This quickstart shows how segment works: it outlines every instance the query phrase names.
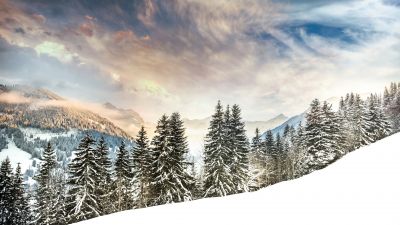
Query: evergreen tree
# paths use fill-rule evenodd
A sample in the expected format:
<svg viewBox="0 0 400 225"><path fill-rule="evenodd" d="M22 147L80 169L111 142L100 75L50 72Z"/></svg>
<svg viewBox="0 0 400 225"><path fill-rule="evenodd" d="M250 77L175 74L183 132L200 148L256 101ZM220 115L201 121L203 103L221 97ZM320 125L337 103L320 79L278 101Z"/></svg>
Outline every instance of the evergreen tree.
<svg viewBox="0 0 400 225"><path fill-rule="evenodd" d="M13 181L12 177L13 177L11 165L9 158L8 157L3 161L2 161L0 169L0 225L9 225L13 224L13 208L9 206L13 206L14 198L12 191L13 185Z"/></svg>
<svg viewBox="0 0 400 225"><path fill-rule="evenodd" d="M319 100L315 99L311 104L311 108L306 117L305 137L306 141L305 146L307 148L306 165L308 166L306 173L311 172L315 170L322 169L342 156L344 153L341 143L343 137L341 131L341 123L337 114L331 110L331 106L325 101L321 107ZM351 94L349 100L349 101L353 101L353 94ZM344 106L342 105L340 110L344 110Z"/></svg>
<svg viewBox="0 0 400 225"><path fill-rule="evenodd" d="M205 197L210 197L225 196L231 193L235 190L235 185L233 182L233 177L230 169L231 155L231 151L226 145L226 135L224 117L224 113L220 102L218 102L215 111L214 115L212 117L205 140L205 150L204 154L205 172L204 189Z"/></svg>
<svg viewBox="0 0 400 225"><path fill-rule="evenodd" d="M165 158L168 153L169 149L168 148L169 144L170 136L168 121L168 117L165 115L163 115L158 122L155 132L155 136L153 138L151 143L152 145L151 152L153 161L151 165L151 173L150 192L150 196L149 200L151 203L151 205L156 205L164 203L167 201L164 195L162 200L161 198L163 186L160 182L166 180L166 174L160 174L165 172L167 169L167 165L161 165L159 163L165 163L164 159L159 160L161 156ZM160 169L161 166L163 167L163 170ZM173 201L171 198L167 200Z"/></svg>
<svg viewBox="0 0 400 225"><path fill-rule="evenodd" d="M341 132L342 126L341 128L342 123L341 123L339 115L332 110L332 106L325 101L322 107L323 117L324 119L322 123L322 129L325 142L325 153L328 159L327 159L326 163L329 164L338 159L342 157L345 153L344 148L345 146L342 141L344 137Z"/></svg>
<svg viewBox="0 0 400 225"><path fill-rule="evenodd" d="M366 111L366 119L369 123L369 126L367 128L366 133L371 137L372 141L376 141L386 136L390 133L390 123L389 123L380 106L378 97L373 95L371 95L368 99L368 107Z"/></svg>
<svg viewBox="0 0 400 225"><path fill-rule="evenodd" d="M137 204L139 208L146 207L148 204L149 194L150 182L151 172L152 156L150 151L149 142L146 132L143 126L142 126L138 133L138 134L135 140L136 145L135 145L133 153L133 165L135 173L136 179L139 185L138 198L138 202Z"/></svg>
<svg viewBox="0 0 400 225"><path fill-rule="evenodd" d="M23 177L22 177L20 164L17 165L16 171L14 175L13 182L12 194L13 198L13 205L9 207L12 208L12 224L21 225L25 225L29 223L31 219L30 215L30 211L27 198L25 192L25 190L23 182Z"/></svg>
<svg viewBox="0 0 400 225"><path fill-rule="evenodd" d="M265 143L265 147L268 154L268 155L273 156L278 155L277 148L276 150L275 140L273 134L271 130L269 130L266 132Z"/></svg>
<svg viewBox="0 0 400 225"><path fill-rule="evenodd" d="M52 147L49 141L43 152L43 160L40 166L39 173L35 178L37 182L36 186L35 195L35 216L34 220L36 224L41 225L48 225L53 223L51 222L56 220L54 212L57 196L55 192L55 186L54 175L57 163L55 151Z"/></svg>
<svg viewBox="0 0 400 225"><path fill-rule="evenodd" d="M99 202L98 204L101 211L101 215L105 215L110 213L114 211L112 204L111 194L112 190L111 191L112 184L111 175L112 163L108 155L109 150L107 145L103 137L101 137L97 145L95 152L95 159L98 165L98 172L96 188L96 194L99 198Z"/></svg>
<svg viewBox="0 0 400 225"><path fill-rule="evenodd" d="M389 106L388 105L388 110L387 110L391 120L393 131L399 131L400 129L400 91L395 92L397 93L393 93L393 98Z"/></svg>
<svg viewBox="0 0 400 225"><path fill-rule="evenodd" d="M234 193L244 192L248 191L249 173L249 157L248 159L249 153L249 144L246 135L245 125L241 117L241 111L238 105L234 104L232 108L231 126L230 131L231 129L232 146L230 146L231 150L234 155L233 161L231 166L231 170L233 175L233 181L236 185L236 189L234 189Z"/></svg>
<svg viewBox="0 0 400 225"><path fill-rule="evenodd" d="M370 127L372 122L368 121L367 115L367 111L364 103L359 95L356 95L355 98L354 103L351 107L351 115L352 115L351 119L353 127L352 128L352 133L354 136L352 150L357 149L372 142L373 140L370 134L368 134L369 127Z"/></svg>
<svg viewBox="0 0 400 225"><path fill-rule="evenodd" d="M199 172L197 172L195 166L195 162L194 158L192 158L190 166L190 173L194 180L194 186L193 186L191 191L193 200L199 199L203 197L203 194L202 189L203 191L202 184L202 175L201 171Z"/></svg>
<svg viewBox="0 0 400 225"><path fill-rule="evenodd" d="M259 130L257 127L255 131L255 135L252 139L251 146L251 151L255 151L261 148L262 144L262 142Z"/></svg>
<svg viewBox="0 0 400 225"><path fill-rule="evenodd" d="M289 125L291 126L287 126L287 130L284 134L282 138L283 146L283 150L280 155L281 171L281 175L282 173L281 179L284 180L292 179L294 176L294 160L293 156L294 148L294 143L295 135L296 131L293 126Z"/></svg>
<svg viewBox="0 0 400 225"><path fill-rule="evenodd" d="M54 184L53 194L54 192L55 196L53 203L54 207L51 209L50 214L53 215L50 219L50 220L49 224L54 225L66 225L67 223L66 200L67 190L66 179L66 175L64 169L60 168L56 169L52 179Z"/></svg>
<svg viewBox="0 0 400 225"><path fill-rule="evenodd" d="M265 143L264 141L266 151L267 159L267 170L268 178L267 185L270 185L275 183L278 182L278 168L279 152L276 147L275 140L273 134L271 130L266 131Z"/></svg>
<svg viewBox="0 0 400 225"><path fill-rule="evenodd" d="M223 129L223 145L228 151L229 158L228 156L226 161L227 165L231 166L232 165L235 158L236 157L234 151L233 134L232 126L233 126L232 122L230 106L228 104L224 113L222 129Z"/></svg>
<svg viewBox="0 0 400 225"><path fill-rule="evenodd" d="M130 160L130 156L128 150L127 150L124 142L122 142L118 149L115 164L115 178L114 182L115 190L116 210L119 211L127 210L133 208L133 203L132 182L131 184L132 176L132 169Z"/></svg>
<svg viewBox="0 0 400 225"><path fill-rule="evenodd" d="M305 144L305 133L304 128L301 122L300 122L297 128L296 134L294 139L292 157L294 171L293 178L297 178L302 176L306 174L307 173L306 169L307 169L306 163L307 151Z"/></svg>
<svg viewBox="0 0 400 225"><path fill-rule="evenodd" d="M155 204L161 204L191 200L192 199L190 190L194 184L194 180L188 173L187 168L188 164L186 160L188 149L184 132L183 124L178 113L173 113L170 118L165 115L159 120L152 143L153 149L154 162L152 166L153 174L154 178L152 184L155 195Z"/></svg>
<svg viewBox="0 0 400 225"><path fill-rule="evenodd" d="M286 151L284 144L284 141L280 134L279 133L276 135L276 139L275 144L276 144L275 149L275 159L274 157L276 168L276 172L275 170L276 178L276 182L278 182L282 181L286 179L286 173L285 169L287 156Z"/></svg>
<svg viewBox="0 0 400 225"><path fill-rule="evenodd" d="M330 121L327 119L326 114L327 109L323 109L318 99L312 101L310 110L306 116L306 124L305 129L307 153L306 162L308 172L311 172L315 170L322 169L334 160L334 156L332 153L331 145L331 141L328 137L327 128L330 124ZM326 108L326 104L324 104L324 108Z"/></svg>
<svg viewBox="0 0 400 225"><path fill-rule="evenodd" d="M289 134L290 128L289 124L286 124L284 128L283 136L284 138L288 136Z"/></svg>
<svg viewBox="0 0 400 225"><path fill-rule="evenodd" d="M171 171L173 176L172 178L172 182L175 183L176 191L173 195L174 202L186 201L192 199L191 191L194 187L195 183L194 177L190 175L189 170L189 165L191 164L188 160L188 154L189 150L187 142L187 138L185 135L185 129L179 113L173 113L170 118L169 121L170 138L169 147L171 151L172 166Z"/></svg>
<svg viewBox="0 0 400 225"><path fill-rule="evenodd" d="M265 148L263 145L258 128L256 128L255 133L255 137L253 137L251 145L250 169L252 173L251 176L251 183L250 185L252 190L257 190L261 188L266 186L267 182L268 175L267 172L267 160Z"/></svg>
<svg viewBox="0 0 400 225"><path fill-rule="evenodd" d="M99 174L99 166L96 161L94 146L95 141L88 133L81 141L75 152L75 158L73 158L69 165L69 173L68 182L69 188L66 201L66 209L69 223L77 222L99 216L101 215L101 210L99 204L99 196L96 194L97 188L96 186Z"/></svg>
<svg viewBox="0 0 400 225"><path fill-rule="evenodd" d="M388 87L385 87L384 92L384 98L383 102L385 107L391 106L390 105L392 100L389 92L387 88Z"/></svg>

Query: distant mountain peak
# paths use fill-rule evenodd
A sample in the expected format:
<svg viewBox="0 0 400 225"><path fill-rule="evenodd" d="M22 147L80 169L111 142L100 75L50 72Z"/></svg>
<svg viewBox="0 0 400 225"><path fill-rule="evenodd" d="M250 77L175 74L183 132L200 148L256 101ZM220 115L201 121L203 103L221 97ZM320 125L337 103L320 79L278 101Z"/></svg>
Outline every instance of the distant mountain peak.
<svg viewBox="0 0 400 225"><path fill-rule="evenodd" d="M107 102L103 104L103 106L109 109L118 109L118 108L109 102Z"/></svg>
<svg viewBox="0 0 400 225"><path fill-rule="evenodd" d="M33 99L46 100L64 100L63 98L51 91L47 89L43 88L37 88L27 85L14 85L12 86L3 86L2 90L5 91L14 91L27 98Z"/></svg>
<svg viewBox="0 0 400 225"><path fill-rule="evenodd" d="M0 113L3 118L7 118L3 124L10 127L33 127L41 129L46 129L69 130L73 129L84 130L93 130L111 135L128 138L131 138L131 136L108 119L89 109L78 107L70 107L69 104L65 104L65 99L47 89L34 87L26 85L14 85L10 86L0 86L0 93L11 92L33 101L22 102L22 104L15 99L11 101L3 102L0 103ZM36 100L40 100L40 107L36 106ZM52 101L61 101L56 103Z"/></svg>
<svg viewBox="0 0 400 225"><path fill-rule="evenodd" d="M271 119L271 120L282 119L287 119L288 117L282 113L280 114L279 114Z"/></svg>
<svg viewBox="0 0 400 225"><path fill-rule="evenodd" d="M132 124L139 128L139 127L144 125L145 121L144 120L140 115L140 114L135 111L131 109L127 109L119 108L111 103L107 102L102 105L107 109L116 112L109 118L113 121L122 127L128 127Z"/></svg>

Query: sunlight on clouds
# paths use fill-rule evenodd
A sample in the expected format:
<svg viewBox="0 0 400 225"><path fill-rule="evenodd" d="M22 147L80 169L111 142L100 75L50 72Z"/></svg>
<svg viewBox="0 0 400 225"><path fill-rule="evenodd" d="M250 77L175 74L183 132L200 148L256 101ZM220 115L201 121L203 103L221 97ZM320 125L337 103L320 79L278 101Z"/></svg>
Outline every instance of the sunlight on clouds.
<svg viewBox="0 0 400 225"><path fill-rule="evenodd" d="M112 73L111 75L114 80L118 82L120 81L120 75L116 74L117 73Z"/></svg>
<svg viewBox="0 0 400 225"><path fill-rule="evenodd" d="M166 89L161 86L154 81L150 80L141 80L140 85L141 89L151 95L163 97L167 97L171 96Z"/></svg>
<svg viewBox="0 0 400 225"><path fill-rule="evenodd" d="M79 55L79 60L70 64L83 64L96 68L99 74L95 74L101 82L114 84L116 89L106 90L93 86L91 96L108 95L111 101L120 101L119 104L145 112L144 118L155 121L163 112L180 111L186 117L199 118L208 116L210 107L219 99L231 104L238 103L245 109L243 114L246 119L262 120L280 113L291 115L300 113L315 96L324 99L351 91L379 91L387 82L397 78L400 71L399 63L400 57L400 8L385 4L380 0L348 1L301 1L301 7L294 1L254 0L237 0L202 1L198 0L164 1L142 0L132 6L130 2L114 2L107 6L107 13L98 9L89 9L82 5L81 13L65 11L66 28L59 28L57 19L39 10L35 13L46 16L36 20L21 11L11 10L9 15L0 15L0 23L2 17L14 17L26 25L16 24L6 29L0 26L0 33L11 43L27 43L23 46L34 49L38 55L45 54L56 58L63 62L72 62ZM20 28L35 27L35 32L25 29L27 34L15 33ZM71 7L67 2L61 5ZM72 84L77 81L71 77Z"/></svg>
<svg viewBox="0 0 400 225"><path fill-rule="evenodd" d="M72 53L66 49L64 45L54 42L49 41L45 41L35 47L34 48L38 55L45 54L54 57L63 62L71 62L77 55L76 53Z"/></svg>

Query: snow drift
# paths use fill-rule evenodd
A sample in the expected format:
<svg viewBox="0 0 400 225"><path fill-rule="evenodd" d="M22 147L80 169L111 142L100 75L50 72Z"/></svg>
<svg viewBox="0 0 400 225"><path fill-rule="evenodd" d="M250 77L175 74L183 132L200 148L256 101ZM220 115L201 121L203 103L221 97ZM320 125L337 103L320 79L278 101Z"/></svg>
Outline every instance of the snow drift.
<svg viewBox="0 0 400 225"><path fill-rule="evenodd" d="M326 168L296 180L283 182L253 193L248 193L219 198L212 198L183 203L166 205L117 213L78 223L80 225L108 225L112 224L123 225L137 224L141 225L162 223L163 224L294 224L336 224L374 224L400 224L400 184L399 180L400 168L400 134L396 134L371 145L357 150L347 155L342 159Z"/></svg>

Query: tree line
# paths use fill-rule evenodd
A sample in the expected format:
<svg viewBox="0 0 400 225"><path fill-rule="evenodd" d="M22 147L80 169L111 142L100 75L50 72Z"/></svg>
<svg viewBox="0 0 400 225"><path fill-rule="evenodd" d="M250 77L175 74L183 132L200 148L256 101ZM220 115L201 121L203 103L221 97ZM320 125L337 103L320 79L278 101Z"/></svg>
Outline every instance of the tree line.
<svg viewBox="0 0 400 225"><path fill-rule="evenodd" d="M123 141L119 146L114 161L109 154L109 148L102 137L97 140L87 134L76 148L66 171L57 163L55 151L49 142L43 151L43 159L35 177L36 183L32 192L25 191L20 166L13 172L8 158L1 163L0 179L0 224L20 224L57 225L68 224L124 210L192 200L207 197L217 197L257 190L281 181L297 178L325 167L357 148L372 143L400 130L400 84L392 83L385 91L383 97L375 94L364 100L358 94L350 93L341 98L338 111L333 110L331 105L316 99L312 101L305 117L305 122L294 126L287 125L282 133L275 134L270 130L262 134L257 128L254 137L250 142L245 134L245 129L240 107L236 105L223 107L220 101L216 106L204 142L204 166L198 173L194 168L194 163L189 160L188 149L184 125L179 113L174 113L169 116L163 115L158 121L154 137L150 140L143 126L135 139L134 149L128 149Z"/></svg>

